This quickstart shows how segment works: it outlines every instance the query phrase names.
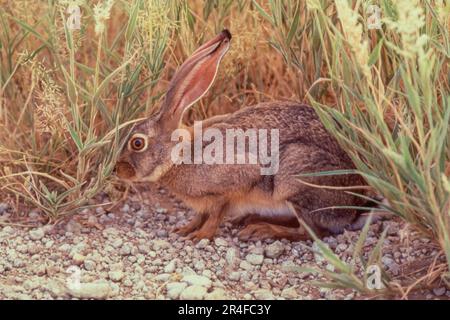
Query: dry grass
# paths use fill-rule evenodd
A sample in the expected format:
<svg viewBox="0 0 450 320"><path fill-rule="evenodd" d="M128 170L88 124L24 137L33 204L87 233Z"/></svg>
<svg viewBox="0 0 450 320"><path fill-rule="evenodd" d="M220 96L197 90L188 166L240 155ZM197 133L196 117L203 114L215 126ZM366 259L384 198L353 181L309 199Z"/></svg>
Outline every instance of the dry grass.
<svg viewBox="0 0 450 320"><path fill-rule="evenodd" d="M191 1L184 3L177 1L115 1L107 20L102 17L101 7L96 11L82 1L82 30L71 31L64 28L66 2L33 2L31 10L23 10L24 6L17 2L3 0L1 13L0 126L0 156L3 194L23 199L44 211L52 219L75 212L108 184L114 162L124 130L116 130L120 125L146 114L156 107L171 75L180 63L200 44L226 26L234 33L233 46L224 62L220 75L211 91L188 116L187 121L236 110L243 106L281 97L298 99L292 84L298 82L295 71L286 67L282 57L266 45L267 32L262 25L262 19L249 1L234 2L230 1ZM104 30L97 26L105 23Z"/></svg>
<svg viewBox="0 0 450 320"><path fill-rule="evenodd" d="M368 30L367 1L337 1L334 5L327 1L310 0L303 4L273 0L267 9L259 9L279 35L273 41L273 46L300 72L309 67L308 75L315 75L308 91L309 100L318 112L325 126L339 141L353 159L358 171L374 189L389 201L389 210L437 241L448 264L450 260L450 222L448 180L448 170L450 162L449 132L450 104L449 66L450 48L450 4L438 1L379 1L383 16L383 27L378 30ZM335 262L340 274L327 274L336 286L352 286L363 292L364 279L356 278L352 266L338 262L331 252L327 252L330 262ZM448 281L449 272L441 269L443 280ZM310 59L304 57L302 48L309 48ZM322 172L318 174L348 174L348 172ZM327 95L333 98L328 100L323 99Z"/></svg>

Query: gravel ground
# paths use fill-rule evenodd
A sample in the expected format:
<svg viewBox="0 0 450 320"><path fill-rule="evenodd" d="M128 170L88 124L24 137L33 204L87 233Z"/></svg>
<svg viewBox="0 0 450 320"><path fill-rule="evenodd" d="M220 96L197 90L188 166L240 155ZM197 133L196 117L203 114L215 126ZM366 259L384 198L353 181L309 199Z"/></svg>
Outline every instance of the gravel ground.
<svg viewBox="0 0 450 320"><path fill-rule="evenodd" d="M164 190L155 188L144 194L130 196L121 207L108 211L102 208L86 210L77 215L51 226L42 224L42 218L37 211L31 211L25 222L34 225L31 229L11 223L12 209L0 202L0 299L240 299L366 299L352 290L319 289L309 283L318 277L301 271L298 267L320 267L333 270L319 255L315 255L306 246L316 246L311 242L268 241L264 242L239 242L236 236L239 229L225 222L213 241L203 240L197 243L186 241L170 230L176 226L184 225L194 214ZM437 247L399 221L392 220L375 223L371 226L364 250L370 251L376 243L384 228L390 227L385 241L382 260L383 266L391 276L406 279L416 271L425 270L439 253ZM323 239L343 260L350 261L359 232L348 232L334 237ZM433 289L422 291L416 297L430 299L449 299L450 291L438 283Z"/></svg>

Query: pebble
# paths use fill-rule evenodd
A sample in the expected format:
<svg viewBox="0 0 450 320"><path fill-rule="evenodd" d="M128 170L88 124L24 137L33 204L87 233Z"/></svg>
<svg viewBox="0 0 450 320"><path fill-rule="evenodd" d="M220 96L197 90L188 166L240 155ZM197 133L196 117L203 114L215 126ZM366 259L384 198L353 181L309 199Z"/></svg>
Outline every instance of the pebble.
<svg viewBox="0 0 450 320"><path fill-rule="evenodd" d="M234 271L229 274L228 278L233 281L239 281L241 277L241 272L237 271Z"/></svg>
<svg viewBox="0 0 450 320"><path fill-rule="evenodd" d="M211 287L212 283L212 281L208 278L204 276L194 275L187 275L183 277L182 280L190 285L195 285L202 286L207 288Z"/></svg>
<svg viewBox="0 0 450 320"><path fill-rule="evenodd" d="M84 267L87 271L91 271L95 270L96 266L96 263L92 260L85 260L84 263Z"/></svg>
<svg viewBox="0 0 450 320"><path fill-rule="evenodd" d="M79 223L72 219L66 224L65 228L66 232L71 232L69 233L77 234L81 231L82 227Z"/></svg>
<svg viewBox="0 0 450 320"><path fill-rule="evenodd" d="M54 243L55 242L51 240L45 243L45 247L48 249L52 247Z"/></svg>
<svg viewBox="0 0 450 320"><path fill-rule="evenodd" d="M24 289L28 290L26 291L31 291L37 288L41 285L39 281L40 280L28 279L23 284Z"/></svg>
<svg viewBox="0 0 450 320"><path fill-rule="evenodd" d="M298 297L299 296L295 288L296 287L287 287L289 288L284 288L281 293L281 297L285 298L286 299L294 299Z"/></svg>
<svg viewBox="0 0 450 320"><path fill-rule="evenodd" d="M0 203L0 215L4 213L8 210L9 206L7 203L2 203L4 202Z"/></svg>
<svg viewBox="0 0 450 320"><path fill-rule="evenodd" d="M433 291L434 294L439 297L444 295L446 293L446 289L445 287L441 287L439 288L434 288Z"/></svg>
<svg viewBox="0 0 450 320"><path fill-rule="evenodd" d="M74 253L73 257L72 258L73 262L77 265L81 265L85 261L86 257L83 255L79 253Z"/></svg>
<svg viewBox="0 0 450 320"><path fill-rule="evenodd" d="M124 278L125 274L121 271L111 271L108 273L109 279L110 279L115 282L119 282Z"/></svg>
<svg viewBox="0 0 450 320"><path fill-rule="evenodd" d="M262 289L254 291L252 293L254 296L256 300L274 300L274 298L273 294L270 290L266 289Z"/></svg>
<svg viewBox="0 0 450 320"><path fill-rule="evenodd" d="M156 210L156 212L160 214L164 214L167 213L168 210L166 208L158 207Z"/></svg>
<svg viewBox="0 0 450 320"><path fill-rule="evenodd" d="M205 246L208 246L210 242L209 239L203 239L201 240L197 243L195 247L198 249L203 249L207 247Z"/></svg>
<svg viewBox="0 0 450 320"><path fill-rule="evenodd" d="M164 267L164 272L167 273L173 273L175 271L176 267L176 259L172 260Z"/></svg>
<svg viewBox="0 0 450 320"><path fill-rule="evenodd" d="M194 263L194 269L199 270L197 271L202 271L204 270L206 266L203 260L199 260L195 262Z"/></svg>
<svg viewBox="0 0 450 320"><path fill-rule="evenodd" d="M170 243L165 240L162 240L158 239L153 242L153 249L156 251L164 250L165 249L169 249L171 247Z"/></svg>
<svg viewBox="0 0 450 320"><path fill-rule="evenodd" d="M30 239L36 241L42 239L45 235L44 229L40 228L36 228L38 229L34 229L29 232Z"/></svg>
<svg viewBox="0 0 450 320"><path fill-rule="evenodd" d="M226 247L228 246L228 242L225 239L218 237L214 240L215 245L221 247Z"/></svg>
<svg viewBox="0 0 450 320"><path fill-rule="evenodd" d="M70 294L70 289L67 289L61 282L54 280L49 280L44 286L45 290L47 290L53 298L58 298L65 297L69 292Z"/></svg>
<svg viewBox="0 0 450 320"><path fill-rule="evenodd" d="M66 243L62 245L58 248L60 251L69 252L71 250L71 246L69 244Z"/></svg>
<svg viewBox="0 0 450 320"><path fill-rule="evenodd" d="M240 265L239 266L241 269L249 271L254 269L253 265L251 264L247 261L241 261Z"/></svg>
<svg viewBox="0 0 450 320"><path fill-rule="evenodd" d="M157 237L161 238L165 238L168 237L168 232L165 230L158 230L156 233Z"/></svg>
<svg viewBox="0 0 450 320"><path fill-rule="evenodd" d="M73 296L77 298L84 299L104 299L108 298L111 291L111 288L109 284L105 282L96 282L92 283L82 283L77 287L69 288L69 293Z"/></svg>
<svg viewBox="0 0 450 320"><path fill-rule="evenodd" d="M238 265L239 263L239 253L237 249L235 248L229 248L226 253L226 254L225 258L228 265L232 267L234 267Z"/></svg>
<svg viewBox="0 0 450 320"><path fill-rule="evenodd" d="M181 296L180 295L187 286L188 285L184 282L171 282L173 283L169 283L166 285L167 293L167 297L170 299L177 299Z"/></svg>
<svg viewBox="0 0 450 320"><path fill-rule="evenodd" d="M10 235L14 233L14 229L10 226L5 226L4 228L3 226L2 232L6 234L9 234Z"/></svg>
<svg viewBox="0 0 450 320"><path fill-rule="evenodd" d="M225 300L229 299L229 298L225 290L221 288L216 288L211 292L206 294L205 299L206 300Z"/></svg>
<svg viewBox="0 0 450 320"><path fill-rule="evenodd" d="M335 266L333 264L329 263L327 263L325 268L326 270L331 272L335 272Z"/></svg>
<svg viewBox="0 0 450 320"><path fill-rule="evenodd" d="M199 285L192 285L187 287L182 291L180 295L180 299L185 300L202 300L205 296L208 290L204 287Z"/></svg>
<svg viewBox="0 0 450 320"><path fill-rule="evenodd" d="M344 252L347 248L347 244L343 243L339 243L336 247L336 252Z"/></svg>
<svg viewBox="0 0 450 320"><path fill-rule="evenodd" d="M383 256L381 260L381 261L383 264L385 266L392 272L396 275L399 273L400 267L392 258L385 256Z"/></svg>
<svg viewBox="0 0 450 320"><path fill-rule="evenodd" d="M322 256L320 248L316 241L315 241L312 246L312 248L314 252L314 258L317 264L320 264L325 261L325 258Z"/></svg>
<svg viewBox="0 0 450 320"><path fill-rule="evenodd" d="M264 260L264 256L259 254L257 254L251 253L247 255L245 259L246 259L247 262L253 265L262 265Z"/></svg>
<svg viewBox="0 0 450 320"><path fill-rule="evenodd" d="M164 274L159 274L154 277L153 280L159 282L165 282L170 280L171 276L170 274L162 273Z"/></svg>
<svg viewBox="0 0 450 320"><path fill-rule="evenodd" d="M297 264L296 264L291 260L286 260L288 261L284 261L281 266L281 270L284 272L289 273L298 271L299 267Z"/></svg>
<svg viewBox="0 0 450 320"><path fill-rule="evenodd" d="M111 244L113 247L117 249L121 247L123 243L123 240L121 238L117 238L119 239L114 240Z"/></svg>
<svg viewBox="0 0 450 320"><path fill-rule="evenodd" d="M264 252L265 256L269 258L277 258L280 256L281 256L285 249L283 243L279 241L276 241L271 244L265 247Z"/></svg>
<svg viewBox="0 0 450 320"><path fill-rule="evenodd" d="M25 262L21 259L19 258L17 258L13 260L13 267L16 268L23 268L25 266Z"/></svg>
<svg viewBox="0 0 450 320"><path fill-rule="evenodd" d="M125 256L130 255L131 253L131 249L130 245L126 244L125 244L120 248L119 253L120 255Z"/></svg>

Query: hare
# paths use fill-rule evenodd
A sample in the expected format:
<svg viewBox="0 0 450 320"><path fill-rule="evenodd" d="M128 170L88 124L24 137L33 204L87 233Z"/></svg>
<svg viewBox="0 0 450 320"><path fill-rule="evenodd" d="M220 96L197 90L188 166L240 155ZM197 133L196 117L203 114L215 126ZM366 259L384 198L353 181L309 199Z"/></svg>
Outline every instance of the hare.
<svg viewBox="0 0 450 320"><path fill-rule="evenodd" d="M245 225L238 237L243 240L257 240L269 238L285 238L296 241L310 238L304 223L320 236L342 232L347 228L351 229L361 225L361 216L356 210L341 208L361 206L365 202L359 197L344 191L341 187L351 187L354 192L364 193L365 181L358 175L310 176L299 179L298 174L333 170L354 169L353 163L337 142L324 128L314 110L309 106L293 102L271 102L243 108L235 113L211 118L203 122L203 126L224 132L228 129L279 129L279 163L277 172L270 175L261 175L261 163L245 164L234 164L174 163L171 153L178 141L172 141L172 133L179 128L194 129L182 125L183 113L208 91L216 76L220 62L230 47L231 34L226 29L198 49L182 65L172 79L159 112L133 127L116 166L117 176L132 181L144 181L157 182L166 187L197 212L192 222L175 231L192 240L213 238L224 217ZM203 142L201 148L205 149L209 143ZM311 185L328 186L317 187Z"/></svg>

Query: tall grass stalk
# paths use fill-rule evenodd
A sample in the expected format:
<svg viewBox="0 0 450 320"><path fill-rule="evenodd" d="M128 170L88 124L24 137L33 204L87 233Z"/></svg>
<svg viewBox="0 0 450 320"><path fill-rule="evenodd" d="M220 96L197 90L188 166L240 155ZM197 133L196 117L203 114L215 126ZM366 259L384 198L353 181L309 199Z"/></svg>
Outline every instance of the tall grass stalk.
<svg viewBox="0 0 450 320"><path fill-rule="evenodd" d="M450 214L449 210L450 194L447 187L450 164L450 94L449 73L450 43L448 7L442 3L435 5L433 1L394 1L384 0L379 2L382 13L382 28L378 30L368 30L366 9L370 1L337 1L333 4L327 1L313 0L306 1L306 10L302 22L298 23L298 5L275 0L271 0L265 10L260 4L260 11L279 33L273 45L287 61L301 72L309 66L314 65L315 76L308 90L306 97L316 109L326 127L338 140L354 161L358 171L375 190L389 201L389 210L439 242L449 265L450 261ZM312 52L310 58L304 54L305 50ZM330 94L334 99L326 99ZM305 48L304 43L311 45ZM444 276L448 279L448 271Z"/></svg>
<svg viewBox="0 0 450 320"><path fill-rule="evenodd" d="M158 96L154 94L154 99L142 99L143 95L153 92L164 66L164 57L170 39L173 35L171 11L177 2L147 1L140 0L129 2L106 0L100 2L92 9L87 3L82 4L83 17L81 30L71 30L67 28L64 2L50 1L37 9L43 14L33 21L28 21L1 7L0 12L0 46L2 59L0 65L0 129L7 134L0 134L0 177L2 193L15 195L43 211L52 220L90 206L89 200L105 188L106 182L110 177L126 131L122 130L134 122L138 115L152 106ZM125 14L124 24L110 29L109 16ZM161 12L159 22L142 21L156 10ZM32 83L28 86L27 79L32 74Z"/></svg>

